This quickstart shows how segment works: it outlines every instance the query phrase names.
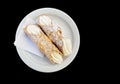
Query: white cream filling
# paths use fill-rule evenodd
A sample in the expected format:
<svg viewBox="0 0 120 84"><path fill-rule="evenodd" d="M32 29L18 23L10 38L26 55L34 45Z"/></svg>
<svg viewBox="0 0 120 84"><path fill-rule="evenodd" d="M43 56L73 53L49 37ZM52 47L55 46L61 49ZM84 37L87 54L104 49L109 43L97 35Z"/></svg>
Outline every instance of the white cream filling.
<svg viewBox="0 0 120 84"><path fill-rule="evenodd" d="M27 27L27 31L31 34L38 35L40 32L40 28L38 26L34 25L28 25Z"/></svg>
<svg viewBox="0 0 120 84"><path fill-rule="evenodd" d="M63 60L62 56L58 53L56 52L54 52L50 55L52 56L52 61L55 63L60 64L64 61Z"/></svg>
<svg viewBox="0 0 120 84"><path fill-rule="evenodd" d="M44 15L43 15L39 17L39 24L43 25L44 26L50 26L52 21L51 20L48 16Z"/></svg>
<svg viewBox="0 0 120 84"><path fill-rule="evenodd" d="M64 38L62 39L63 43L63 52L64 56L69 56L67 55L71 54L72 50L72 44L70 39Z"/></svg>

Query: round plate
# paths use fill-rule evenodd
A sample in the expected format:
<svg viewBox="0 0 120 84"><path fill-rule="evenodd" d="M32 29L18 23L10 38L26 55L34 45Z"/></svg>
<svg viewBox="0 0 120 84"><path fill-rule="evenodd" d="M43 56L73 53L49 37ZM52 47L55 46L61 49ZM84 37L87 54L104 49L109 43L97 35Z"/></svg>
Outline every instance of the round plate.
<svg viewBox="0 0 120 84"><path fill-rule="evenodd" d="M53 72L58 71L64 68L70 64L72 62L76 55L78 51L80 43L80 36L78 30L78 29L75 23L70 16L63 12L63 11L53 8L41 8L39 9L38 9L34 11L33 11L23 18L23 19L19 25L16 33L16 37L15 37L16 39L19 35L20 30L21 30L23 25L27 18L32 18L34 21L39 15L43 14L47 14L50 18L51 16L52 20L55 20L61 28L63 33L63 37L67 37L71 39L72 43L72 53L66 58L64 60L62 64L51 64L47 58L45 56L43 57L38 56L23 50L17 47L16 48L20 57L26 65L27 65L31 68L38 71L43 72Z"/></svg>

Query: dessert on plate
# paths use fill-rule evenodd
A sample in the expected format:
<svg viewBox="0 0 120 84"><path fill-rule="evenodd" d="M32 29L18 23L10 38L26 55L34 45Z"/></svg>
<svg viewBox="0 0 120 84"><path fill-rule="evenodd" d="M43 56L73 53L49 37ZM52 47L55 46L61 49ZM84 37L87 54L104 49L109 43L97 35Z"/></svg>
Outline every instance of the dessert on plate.
<svg viewBox="0 0 120 84"><path fill-rule="evenodd" d="M43 32L38 25L29 25L24 28L25 35L26 33L28 37L37 45L40 50L50 61L51 62L55 64L61 64L63 60L62 56L64 55L58 50L58 49L52 42Z"/></svg>
<svg viewBox="0 0 120 84"><path fill-rule="evenodd" d="M57 25L57 23L52 20L48 15L42 14L44 15L40 15L37 19L37 24L41 26L40 27L50 39L58 48L62 53L64 56L68 56L72 51L72 44L70 40L71 39L65 38L62 36L62 32L61 28Z"/></svg>
<svg viewBox="0 0 120 84"><path fill-rule="evenodd" d="M57 25L58 24L49 17L50 16L43 14L45 15L41 15L36 19L37 21L37 23L35 24L28 25L24 27L24 31L27 36L37 45L39 49L50 61L51 62L55 64L61 64L63 61L64 56L69 56L71 54L72 50L72 44L70 39L68 38L63 37L61 27Z"/></svg>

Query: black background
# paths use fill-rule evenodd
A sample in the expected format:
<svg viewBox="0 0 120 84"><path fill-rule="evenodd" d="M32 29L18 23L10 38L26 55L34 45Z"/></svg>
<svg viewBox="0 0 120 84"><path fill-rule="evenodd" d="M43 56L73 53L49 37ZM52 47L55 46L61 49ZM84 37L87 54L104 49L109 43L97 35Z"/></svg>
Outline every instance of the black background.
<svg viewBox="0 0 120 84"><path fill-rule="evenodd" d="M41 82L43 79L45 83L48 79L48 82L52 82L55 80L62 80L57 82L72 81L80 81L82 77L83 78L87 78L86 77L90 78L93 74L96 69L97 68L93 68L97 66L94 65L93 67L93 61L92 56L96 54L97 53L93 52L97 50L93 49L97 46L92 46L92 48L89 47L93 44L97 44L95 42L90 39L92 39L91 35L92 36L91 32L95 26L92 25L97 23L95 22L96 18L96 14L98 14L96 6L90 2L84 2L65 0L54 0L56 1L50 0L39 0L23 1L19 0L21 1L8 2L6 3L10 3L7 6L5 1L3 4L5 5L3 7L4 9L2 14L6 16L5 17L3 21L3 26L6 27L2 29L7 32L6 36L5 37L7 38L2 37L3 41L4 39L7 40L3 43L8 42L6 43L7 49L3 47L3 51L9 51L4 53L5 61L2 62L2 64L4 64L2 69L4 72L5 78L12 78L14 82L14 80L23 81L32 81L41 83ZM54 73L43 73L33 70L24 64L22 60L20 58L13 43L15 39L15 34L18 26L21 21L26 15L32 11L44 7L51 7L59 9L67 13L75 22L77 24L80 35L80 47L77 55L73 62L68 66L62 70L59 71ZM6 19L9 19L8 22L6 22Z"/></svg>

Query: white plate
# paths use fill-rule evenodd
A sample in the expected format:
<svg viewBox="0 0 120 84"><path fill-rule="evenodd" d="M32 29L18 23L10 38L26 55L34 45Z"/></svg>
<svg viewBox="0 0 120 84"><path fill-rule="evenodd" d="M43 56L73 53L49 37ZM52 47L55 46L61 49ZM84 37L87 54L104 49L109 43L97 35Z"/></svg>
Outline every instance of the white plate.
<svg viewBox="0 0 120 84"><path fill-rule="evenodd" d="M72 19L72 18L62 11L54 8L42 8L38 9L34 11L33 11L23 18L23 19L19 25L16 33L16 37L14 38L17 38L21 29L23 29L20 27L22 27L24 23L27 18L31 18L35 20L39 15L44 14L48 14L52 19L56 21L57 24L58 22L59 27L60 25L63 32L63 36L66 37L70 38L72 42L72 52L65 60L64 58L64 62L61 64L51 64L47 58L45 57L40 57L30 53L26 51L20 49L16 47L17 50L20 57L26 65L27 65L31 68L38 71L43 72L53 72L58 71L64 68L70 64L72 62L76 55L78 51L80 43L80 38L79 34L78 29L75 23Z"/></svg>

